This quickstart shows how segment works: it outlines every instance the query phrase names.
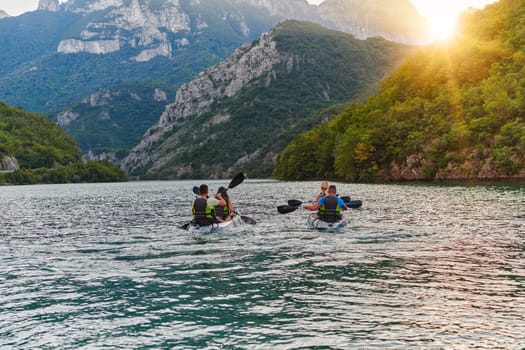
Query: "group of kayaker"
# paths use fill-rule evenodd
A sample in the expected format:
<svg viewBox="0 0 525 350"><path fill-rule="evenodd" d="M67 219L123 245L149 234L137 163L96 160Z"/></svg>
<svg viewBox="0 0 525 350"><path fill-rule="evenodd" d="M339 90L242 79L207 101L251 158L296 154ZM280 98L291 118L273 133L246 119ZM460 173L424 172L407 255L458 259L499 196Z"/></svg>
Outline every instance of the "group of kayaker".
<svg viewBox="0 0 525 350"><path fill-rule="evenodd" d="M201 226L210 225L230 221L236 214L226 188L220 187L214 196L209 197L209 190L208 185L204 184L199 187L199 197L192 202L193 222ZM337 196L337 189L335 185L330 185L326 182L321 183L321 191L311 205L305 205L304 208L313 211L317 211L317 218L323 221L332 223L342 220L342 211L349 209L341 198Z"/></svg>
<svg viewBox="0 0 525 350"><path fill-rule="evenodd" d="M222 222L230 221L235 214L234 208L225 188L220 186L215 196L209 197L209 190L208 185L204 184L199 187L199 197L193 201L192 208L193 218L193 222L199 225L204 226Z"/></svg>
<svg viewBox="0 0 525 350"><path fill-rule="evenodd" d="M331 223L336 222L342 220L342 211L343 211L348 209L345 203L341 198L337 196L337 189L335 185L329 185L326 181L321 184L321 193L318 194L315 201L310 205L305 205L304 208L311 211L318 211L317 218L323 221Z"/></svg>

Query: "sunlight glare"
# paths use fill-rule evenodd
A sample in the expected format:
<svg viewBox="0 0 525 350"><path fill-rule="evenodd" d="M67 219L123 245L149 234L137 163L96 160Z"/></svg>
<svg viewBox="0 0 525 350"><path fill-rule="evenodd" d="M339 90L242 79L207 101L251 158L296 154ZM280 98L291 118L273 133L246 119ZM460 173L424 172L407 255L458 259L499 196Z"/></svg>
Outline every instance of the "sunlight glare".
<svg viewBox="0 0 525 350"><path fill-rule="evenodd" d="M448 40L452 38L456 33L456 22L457 18L451 16L449 17L436 17L430 19L432 27L432 35L434 40Z"/></svg>

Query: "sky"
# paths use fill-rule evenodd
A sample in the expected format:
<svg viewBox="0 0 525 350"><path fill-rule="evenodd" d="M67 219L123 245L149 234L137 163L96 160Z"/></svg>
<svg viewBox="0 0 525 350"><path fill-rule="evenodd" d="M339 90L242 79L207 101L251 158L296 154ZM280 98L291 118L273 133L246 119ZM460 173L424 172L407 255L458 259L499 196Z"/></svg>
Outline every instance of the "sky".
<svg viewBox="0 0 525 350"><path fill-rule="evenodd" d="M431 20L438 16L446 17L455 16L461 11L471 6L481 7L496 0L410 0L416 5L420 13ZM24 12L34 10L37 8L38 0L0 0L0 9L4 10L11 15L18 15ZM312 3L320 3L324 0L306 0Z"/></svg>

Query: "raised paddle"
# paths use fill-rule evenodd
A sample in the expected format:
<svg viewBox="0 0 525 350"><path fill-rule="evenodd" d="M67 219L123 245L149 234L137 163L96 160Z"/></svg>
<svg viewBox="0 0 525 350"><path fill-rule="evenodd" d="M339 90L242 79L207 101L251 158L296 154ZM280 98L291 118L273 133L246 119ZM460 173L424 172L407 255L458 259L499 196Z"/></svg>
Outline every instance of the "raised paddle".
<svg viewBox="0 0 525 350"><path fill-rule="evenodd" d="M231 189L237 186L243 182L245 178L245 174L242 172L238 174L231 180L231 181L227 189Z"/></svg>
<svg viewBox="0 0 525 350"><path fill-rule="evenodd" d="M243 182L245 178L245 174L241 172L242 173L237 174L231 181L227 189L231 189L237 186ZM200 191L198 186L194 186L192 190L194 194L198 195L199 196L200 195Z"/></svg>

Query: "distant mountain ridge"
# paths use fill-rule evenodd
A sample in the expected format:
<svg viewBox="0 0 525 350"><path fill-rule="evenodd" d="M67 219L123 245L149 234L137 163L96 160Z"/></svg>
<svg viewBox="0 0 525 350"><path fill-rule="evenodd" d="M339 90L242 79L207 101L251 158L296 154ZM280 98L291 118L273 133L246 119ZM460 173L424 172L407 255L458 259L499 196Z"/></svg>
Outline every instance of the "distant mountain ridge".
<svg viewBox="0 0 525 350"><path fill-rule="evenodd" d="M176 36L181 33L198 31L209 27L209 19L204 18L200 12L211 4L210 0L189 1L185 0L166 0L162 3L149 0L98 0L94 1L70 0L61 5L55 0L40 0L39 8L53 12L62 11L82 14L86 19L84 24L69 38L62 40L58 46L57 52L66 54L84 52L95 54L105 54L121 50L126 45L143 49L138 55L130 58L140 62L150 60L158 56L172 57L174 50L192 44L184 34L174 40L169 36ZM224 21L238 21L243 34L248 38L252 30L250 21L245 12L256 10L264 11L275 20L292 19L305 20L321 24L329 28L349 33L361 39L376 36L381 36L389 40L413 44L422 42L426 39L424 30L427 24L409 0L370 0L365 2L358 0L327 0L319 6L310 5L304 0L214 0L213 5ZM196 9L198 14L192 14Z"/></svg>
<svg viewBox="0 0 525 350"><path fill-rule="evenodd" d="M314 112L341 102L353 99L363 99L378 88L379 81L398 64L412 48L377 38L362 41L342 32L332 31L312 23L296 21L285 21L269 33L263 35L257 40L238 49L226 60L200 73L196 78L179 89L174 103L168 106L158 122L146 132L142 140L123 161L122 167L131 175L155 178L222 177L227 176L241 169L249 170L252 176L270 176L273 169L276 153L280 151L294 135L328 117L330 113L319 113L307 118Z"/></svg>
<svg viewBox="0 0 525 350"><path fill-rule="evenodd" d="M5 11L0 9L0 19L7 17L9 17L9 14Z"/></svg>
<svg viewBox="0 0 525 350"><path fill-rule="evenodd" d="M0 99L33 111L48 112L62 108L104 88L130 80L151 79L178 85L191 79L195 74L225 58L242 44L255 39L286 18L312 21L334 29L348 32L359 38L381 35L392 40L414 43L424 41L426 23L408 0L382 0L368 2L329 0L319 6L310 5L304 0L70 0L61 4L56 0L40 0L39 10L3 20L0 24L0 46L4 49L0 53ZM399 17L398 8L408 15ZM349 16L341 15L348 12L353 15Z"/></svg>

